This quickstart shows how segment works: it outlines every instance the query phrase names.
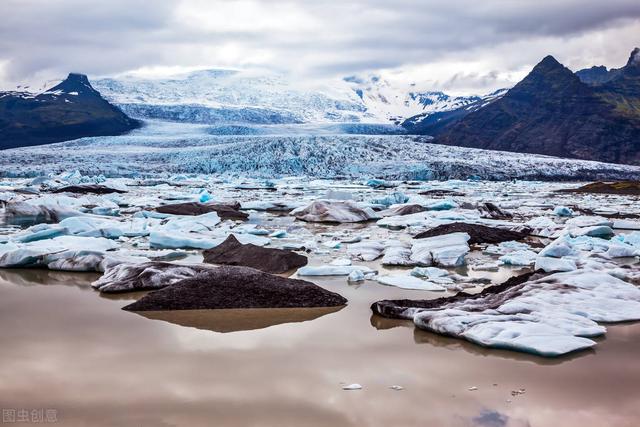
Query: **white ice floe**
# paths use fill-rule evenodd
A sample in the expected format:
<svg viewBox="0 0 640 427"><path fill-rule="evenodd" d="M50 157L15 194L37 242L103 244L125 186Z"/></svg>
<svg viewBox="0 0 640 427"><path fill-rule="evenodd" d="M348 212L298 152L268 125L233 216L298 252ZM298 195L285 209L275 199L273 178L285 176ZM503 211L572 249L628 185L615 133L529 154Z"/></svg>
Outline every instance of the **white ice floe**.
<svg viewBox="0 0 640 427"><path fill-rule="evenodd" d="M83 215L80 211L76 210L64 205L61 205L52 201L44 201L40 204L21 201L11 201L6 204L5 211L5 216L9 221L16 222L32 222L39 223L43 222L48 223L54 223L66 218Z"/></svg>
<svg viewBox="0 0 640 427"><path fill-rule="evenodd" d="M532 248L526 243L514 241L508 241L506 242L502 242L497 245L490 245L483 251L487 254L496 255L503 255L517 251L522 250L529 250Z"/></svg>
<svg viewBox="0 0 640 427"><path fill-rule="evenodd" d="M348 276L354 271L359 271L366 275L376 271L366 266L358 265L345 266L323 265L319 266L309 266L301 267L297 272L297 276Z"/></svg>
<svg viewBox="0 0 640 427"><path fill-rule="evenodd" d="M368 207L362 207L352 201L316 200L307 206L294 209L290 214L298 219L309 222L320 222L349 223L362 222L380 218L378 214Z"/></svg>
<svg viewBox="0 0 640 427"><path fill-rule="evenodd" d="M365 274L359 269L355 270L354 270L349 273L348 278L348 282L357 282L364 281L366 278Z"/></svg>
<svg viewBox="0 0 640 427"><path fill-rule="evenodd" d="M297 208L304 206L304 202L292 201L288 200L270 201L257 201L246 201L241 203L241 209L244 210L267 211L282 212L288 212Z"/></svg>
<svg viewBox="0 0 640 427"><path fill-rule="evenodd" d="M355 384L346 385L342 386L342 389L345 390L349 391L356 390L361 390L363 387L359 384L357 384L353 383Z"/></svg>
<svg viewBox="0 0 640 427"><path fill-rule="evenodd" d="M595 322L615 322L640 320L640 288L603 272L585 269L555 274L516 286L496 294L488 294L481 297L455 301L434 309L406 308L401 316L413 319L414 323L420 328L465 339L484 346L509 349L547 356L556 356L594 346L595 342L589 338L604 334L606 329Z"/></svg>
<svg viewBox="0 0 640 427"><path fill-rule="evenodd" d="M147 260L146 258L125 256L119 255L115 252L107 252L119 248L118 244L112 240L103 238L68 236L62 236L51 239L38 241L22 244L8 243L0 246L0 268L33 267L44 267L53 270L80 271L104 271L105 267L123 262L139 262Z"/></svg>
<svg viewBox="0 0 640 427"><path fill-rule="evenodd" d="M377 276L376 280L379 284L396 287L404 289L434 291L446 291L445 287L430 281L425 280L411 275L386 275L382 276Z"/></svg>
<svg viewBox="0 0 640 427"><path fill-rule="evenodd" d="M421 239L413 239L411 259L416 265L423 266L429 266L433 264L444 267L453 267L460 266L465 264L465 256L470 250L468 243L467 243L470 238L469 234L465 233L453 233L444 235Z"/></svg>
<svg viewBox="0 0 640 427"><path fill-rule="evenodd" d="M350 256L363 261L372 261L380 257L385 249L385 245L381 242L368 240L362 242L349 245L347 252Z"/></svg>
<svg viewBox="0 0 640 427"><path fill-rule="evenodd" d="M216 227L221 221L217 213L215 212L211 212L206 214L194 216L175 216L171 218L158 229L166 233L188 233L192 232L197 233L205 233L214 231Z"/></svg>
<svg viewBox="0 0 640 427"><path fill-rule="evenodd" d="M553 211L556 216L563 217L569 217L573 216L573 210L565 206L556 206Z"/></svg>
<svg viewBox="0 0 640 427"><path fill-rule="evenodd" d="M519 266L528 266L534 264L536 259L537 255L536 253L530 250L518 250L507 253L499 258L502 263L506 265Z"/></svg>
<svg viewBox="0 0 640 427"><path fill-rule="evenodd" d="M195 233L173 232L167 232L163 230L161 231L152 231L149 236L149 243L152 248L167 249L210 249L215 247L222 243L229 235L222 231L210 236ZM241 244L253 244L259 246L264 246L270 244L271 240L265 237L248 234L238 234L232 233Z"/></svg>
<svg viewBox="0 0 640 427"><path fill-rule="evenodd" d="M620 219L622 220L614 220L613 223L613 228L615 229L630 230L640 230L640 221L626 220Z"/></svg>
<svg viewBox="0 0 640 427"><path fill-rule="evenodd" d="M568 258L556 258L544 256L539 256L536 258L534 270L542 270L549 273L552 272L565 272L577 270L577 266L575 260Z"/></svg>
<svg viewBox="0 0 640 427"><path fill-rule="evenodd" d="M412 251L411 250L411 245L398 242L398 244L393 245L386 247L384 251L384 255L381 261L383 265L396 266L411 266L416 264L411 258Z"/></svg>

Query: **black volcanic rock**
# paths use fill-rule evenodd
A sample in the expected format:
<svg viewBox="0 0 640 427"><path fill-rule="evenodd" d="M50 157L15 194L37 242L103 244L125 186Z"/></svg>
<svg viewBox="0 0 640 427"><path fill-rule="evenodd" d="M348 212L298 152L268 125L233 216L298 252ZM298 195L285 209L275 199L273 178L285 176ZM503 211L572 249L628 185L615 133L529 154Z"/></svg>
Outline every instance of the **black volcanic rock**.
<svg viewBox="0 0 640 427"><path fill-rule="evenodd" d="M499 99L470 113L458 121L438 130L434 143L484 149L540 154L617 163L640 164L640 69L640 54L635 49L626 66L616 71L606 83L593 86L583 83L579 77L550 56L545 57L525 78Z"/></svg>
<svg viewBox="0 0 640 427"><path fill-rule="evenodd" d="M98 184L82 184L78 185L73 185L56 188L51 191L53 193L62 193L87 194L108 194L117 193L122 194L127 193L127 191L113 188Z"/></svg>
<svg viewBox="0 0 640 427"><path fill-rule="evenodd" d="M270 273L283 273L296 268L306 265L308 261L306 257L291 251L281 249L269 248L264 248L256 245L248 244L242 244L231 234L223 243L214 248L203 251L204 262L213 264L224 265L246 266Z"/></svg>
<svg viewBox="0 0 640 427"><path fill-rule="evenodd" d="M479 244L484 243L495 244L508 241L520 240L526 237L526 233L481 225L477 224L459 223L451 223L438 226L420 233L413 238L415 239L428 238L458 232L464 232L470 234L469 244Z"/></svg>
<svg viewBox="0 0 640 427"><path fill-rule="evenodd" d="M206 271L157 291L151 292L134 303L123 308L129 311L190 310L205 309L266 308L323 307L334 307L346 305L347 300L338 294L326 290L310 282L273 275L248 267L224 266Z"/></svg>
<svg viewBox="0 0 640 427"><path fill-rule="evenodd" d="M125 115L122 111L105 100L91 85L85 75L71 73L63 82L40 94L34 94L10 92L0 92L0 149L46 144L90 136L119 135L139 127L141 123Z"/></svg>
<svg viewBox="0 0 640 427"><path fill-rule="evenodd" d="M232 204L200 203L196 202L185 202L187 203L182 203L159 206L155 210L160 213L175 215L184 215L193 216L202 215L207 213L216 212L222 220L247 220L249 216L247 213L240 211L240 204L236 202Z"/></svg>

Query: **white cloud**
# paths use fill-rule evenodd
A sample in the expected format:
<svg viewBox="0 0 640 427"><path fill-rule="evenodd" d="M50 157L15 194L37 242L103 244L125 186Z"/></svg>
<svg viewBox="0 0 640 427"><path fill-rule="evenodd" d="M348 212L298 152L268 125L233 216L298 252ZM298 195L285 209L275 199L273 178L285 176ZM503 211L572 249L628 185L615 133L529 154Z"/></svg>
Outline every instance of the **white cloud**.
<svg viewBox="0 0 640 427"><path fill-rule="evenodd" d="M574 69L595 64L622 65L632 48L640 42L640 3L636 0L538 0L534 2L503 0L450 0L443 2L416 0L153 0L112 0L108 2L83 0L1 0L0 8L0 60L3 64L0 87L7 87L23 81L42 81L62 77L71 70L96 76L112 75L132 70L153 74L211 67L267 68L294 74L296 78L331 77L360 73L379 72L392 80L417 83L428 89L445 89L455 93L484 92L513 84L546 54L553 54L562 62Z"/></svg>

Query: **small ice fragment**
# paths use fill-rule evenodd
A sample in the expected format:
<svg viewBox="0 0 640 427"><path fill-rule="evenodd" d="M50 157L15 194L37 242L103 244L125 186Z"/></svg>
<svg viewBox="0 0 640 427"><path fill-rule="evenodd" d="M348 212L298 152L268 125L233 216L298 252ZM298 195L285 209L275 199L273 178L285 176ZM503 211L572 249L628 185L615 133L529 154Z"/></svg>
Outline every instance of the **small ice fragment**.
<svg viewBox="0 0 640 427"><path fill-rule="evenodd" d="M399 391L404 389L405 388L399 385L393 385L389 387L390 389L394 390Z"/></svg>
<svg viewBox="0 0 640 427"><path fill-rule="evenodd" d="M477 391L478 389L478 387L474 386L470 387L469 386L468 391Z"/></svg>
<svg viewBox="0 0 640 427"><path fill-rule="evenodd" d="M354 383L355 384L346 385L342 386L342 389L345 390L358 390L362 389L362 386L360 384Z"/></svg>
<svg viewBox="0 0 640 427"><path fill-rule="evenodd" d="M360 270L353 270L348 276L348 282L357 282L364 281L365 277L364 273Z"/></svg>
<svg viewBox="0 0 640 427"><path fill-rule="evenodd" d="M269 235L269 237L276 238L283 238L287 236L287 232L284 230L276 230Z"/></svg>

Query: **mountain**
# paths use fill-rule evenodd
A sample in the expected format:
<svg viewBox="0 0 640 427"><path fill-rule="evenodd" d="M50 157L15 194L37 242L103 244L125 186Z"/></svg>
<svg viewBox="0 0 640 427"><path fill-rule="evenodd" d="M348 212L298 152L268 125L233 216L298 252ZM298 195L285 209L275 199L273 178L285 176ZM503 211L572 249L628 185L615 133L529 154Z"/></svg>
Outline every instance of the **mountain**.
<svg viewBox="0 0 640 427"><path fill-rule="evenodd" d="M425 112L409 118L405 120L401 123L402 127L406 129L408 133L415 134L435 135L439 133L447 127L460 120L472 112L484 107L490 103L502 97L507 91L507 89L501 89L482 97L469 97L468 99L476 98L474 101L456 108L450 109L443 109L433 112Z"/></svg>
<svg viewBox="0 0 640 427"><path fill-rule="evenodd" d="M439 130L433 142L442 144L476 148L540 154L617 163L640 164L640 52L637 48L632 53L626 66L615 71L613 76L602 83L588 84L551 56L546 57L520 82L500 98L470 113L458 121Z"/></svg>
<svg viewBox="0 0 640 427"><path fill-rule="evenodd" d="M459 109L482 100L477 96L465 96L457 97L448 95L440 91L420 91L416 89L415 84L401 85L395 85L377 75L371 75L367 77L350 76L343 79L359 97L367 112L386 121L400 123L410 117L423 116Z"/></svg>
<svg viewBox="0 0 640 427"><path fill-rule="evenodd" d="M85 75L72 73L61 83L40 94L33 94L26 92L0 92L0 149L47 144L90 136L119 135L141 126L139 122L128 117L116 107L110 104L93 88Z"/></svg>
<svg viewBox="0 0 640 427"><path fill-rule="evenodd" d="M420 92L411 85L393 85L378 76L361 77L353 76L342 79L313 81L302 84L295 83L286 75L263 71L243 70L211 69L192 72L167 78L143 78L131 75L102 79L94 82L97 89L108 99L132 117L204 124L283 124L318 123L394 123L423 112L434 112L454 109L475 101L477 97L452 97L440 92Z"/></svg>

